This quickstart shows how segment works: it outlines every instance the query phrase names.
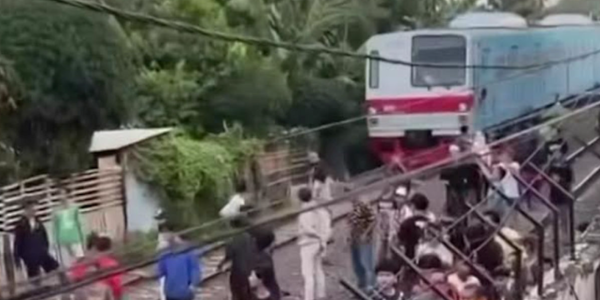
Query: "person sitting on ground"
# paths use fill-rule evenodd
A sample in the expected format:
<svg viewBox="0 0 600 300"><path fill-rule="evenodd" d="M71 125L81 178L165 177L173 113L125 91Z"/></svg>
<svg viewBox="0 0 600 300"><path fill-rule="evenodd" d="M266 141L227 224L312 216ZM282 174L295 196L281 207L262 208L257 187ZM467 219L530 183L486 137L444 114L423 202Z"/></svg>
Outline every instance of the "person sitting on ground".
<svg viewBox="0 0 600 300"><path fill-rule="evenodd" d="M455 268L455 272L448 276L448 282L454 287L461 297L471 296L475 293L472 290L473 286L480 286L481 284L478 278L472 275L470 267L464 262L459 262Z"/></svg>
<svg viewBox="0 0 600 300"><path fill-rule="evenodd" d="M418 267L423 275L430 281L436 278L443 277L445 282L445 271L442 263L440 259L437 255L433 254L426 254L419 258L416 262L417 267ZM411 271L407 272L408 277L404 278L403 279L402 283L411 286L411 291L413 295L417 295L423 292L423 291L427 291L430 287L424 280Z"/></svg>
<svg viewBox="0 0 600 300"><path fill-rule="evenodd" d="M236 193L231 197L226 205L221 209L219 213L220 217L225 218L232 218L240 214L241 209L246 203L245 197L244 195L247 191L245 181L241 180L237 182L236 189Z"/></svg>
<svg viewBox="0 0 600 300"><path fill-rule="evenodd" d="M407 257L411 259L415 259L417 247L421 241L424 235L424 230L431 218L418 214L408 218L401 223L398 232L398 238L397 238L399 245L401 245Z"/></svg>
<svg viewBox="0 0 600 300"><path fill-rule="evenodd" d="M523 242L524 238L520 233L513 229L507 226L505 226L500 229L500 233L504 235L507 238L521 250L522 266L524 266L524 264L528 259L528 254L524 246ZM502 248L504 256L504 266L510 269L514 265L516 252L513 247L498 235L496 235L494 239ZM483 213L494 225L500 225L501 221L500 215L495 211L489 210Z"/></svg>
<svg viewBox="0 0 600 300"><path fill-rule="evenodd" d="M440 291L446 295L451 299L455 300L459 300L460 298L459 294L456 291L453 286L448 283L446 275L442 272L436 272L428 275L428 279L432 285L436 287ZM423 282L419 285L419 289L414 290L414 295L413 300L439 300L446 299L436 293L431 286Z"/></svg>
<svg viewBox="0 0 600 300"><path fill-rule="evenodd" d="M418 258L424 255L430 254L434 254L438 256L442 263L443 267L448 268L453 265L454 256L452 252L440 241L442 231L438 224L431 223L425 228L424 235L424 241L417 246L416 254ZM446 235L442 238L448 238Z"/></svg>
<svg viewBox="0 0 600 300"><path fill-rule="evenodd" d="M434 213L429 210L430 201L429 200L426 196L420 193L417 193L412 197L410 201L412 205L414 215L419 215L424 216L428 218L429 222L436 222L436 217Z"/></svg>
<svg viewBox="0 0 600 300"><path fill-rule="evenodd" d="M504 267L504 255L502 247L491 235L494 231L489 229L484 224L478 223L468 227L465 232L465 236L468 242L467 253L474 253L476 256L476 263L480 265L490 273L494 272L500 268Z"/></svg>
<svg viewBox="0 0 600 300"><path fill-rule="evenodd" d="M397 260L390 259L380 261L375 270L376 274L376 283L374 291L370 298L377 300L399 300L403 298L402 293L398 287L398 274L401 268Z"/></svg>

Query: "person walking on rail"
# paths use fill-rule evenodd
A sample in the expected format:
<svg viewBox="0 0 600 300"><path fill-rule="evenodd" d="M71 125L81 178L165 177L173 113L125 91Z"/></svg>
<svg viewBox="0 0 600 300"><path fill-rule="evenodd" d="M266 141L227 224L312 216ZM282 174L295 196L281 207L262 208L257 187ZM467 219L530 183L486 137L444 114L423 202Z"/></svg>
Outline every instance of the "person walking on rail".
<svg viewBox="0 0 600 300"><path fill-rule="evenodd" d="M277 279L273 260L270 248L274 241L274 235L272 231L253 235L256 242L258 252L255 265L254 272L256 279L253 286L252 281L250 283L254 290L253 293L256 298L263 300L267 298L270 300L281 300L281 291ZM265 288L268 292L268 297L265 297Z"/></svg>
<svg viewBox="0 0 600 300"><path fill-rule="evenodd" d="M20 268L22 261L25 265L28 278L34 279L40 275L40 269L47 273L51 272L59 268L59 264L49 252L49 241L46 229L43 224L36 216L35 202L31 200L26 200L23 207L24 211L23 217L17 223L14 232L15 235L13 248L16 267ZM38 285L42 282L38 280L34 280L34 285Z"/></svg>
<svg viewBox="0 0 600 300"><path fill-rule="evenodd" d="M323 257L327 247L327 242L331 232L329 217L327 211L321 208L317 208L303 213L298 216L298 244L300 248L300 253L302 274L304 281L304 300L324 299L326 295L325 284L325 276L323 268ZM316 205L310 189L303 188L297 193L304 209Z"/></svg>
<svg viewBox="0 0 600 300"><path fill-rule="evenodd" d="M56 243L59 248L59 257L63 265L69 266L75 261L84 255L84 251L83 247L85 238L79 210L77 206L72 204L68 196L68 191L64 189L61 189L60 204L52 216L52 221Z"/></svg>
<svg viewBox="0 0 600 300"><path fill-rule="evenodd" d="M158 276L164 278L164 283L163 292L167 300L192 300L195 296L195 291L201 282L202 270L202 266L199 261L199 255L194 250L186 249L189 247L174 231L172 225L166 224L163 232L167 234L167 238L168 246L160 256L158 263Z"/></svg>
<svg viewBox="0 0 600 300"><path fill-rule="evenodd" d="M354 271L358 281L358 286L362 291L368 292L374 286L375 282L374 267L375 269L373 237L376 222L375 214L367 203L359 199L353 201L353 209L349 217L350 229L350 242L352 263Z"/></svg>

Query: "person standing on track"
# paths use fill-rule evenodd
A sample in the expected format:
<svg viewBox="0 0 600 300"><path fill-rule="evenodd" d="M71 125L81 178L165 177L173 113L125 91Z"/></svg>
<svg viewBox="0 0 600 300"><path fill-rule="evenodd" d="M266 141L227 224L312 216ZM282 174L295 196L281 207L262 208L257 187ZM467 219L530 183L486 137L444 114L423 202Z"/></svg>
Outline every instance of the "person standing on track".
<svg viewBox="0 0 600 300"><path fill-rule="evenodd" d="M358 287L367 293L375 284L375 278L374 269L375 267L373 238L376 221L375 215L369 205L363 201L357 199L353 201L353 209L349 217L350 229L350 242L352 263L354 271L358 281Z"/></svg>
<svg viewBox="0 0 600 300"><path fill-rule="evenodd" d="M72 204L68 197L68 192L61 188L60 205L53 214L52 221L56 243L59 248L59 258L61 258L62 264L68 266L73 262L80 258L84 255L84 248L83 250L84 238L83 227L81 221L81 216L78 207ZM68 254L68 258L64 254Z"/></svg>
<svg viewBox="0 0 600 300"><path fill-rule="evenodd" d="M311 190L313 199L318 203L325 203L329 201L333 200L332 185L333 187L333 180L327 169L325 165L321 163L322 164L315 165L314 169L312 169L311 173L312 180L308 183ZM326 226L331 227L333 218L333 213L329 207L323 208L327 213ZM327 242L330 244L334 242L333 237L329 235ZM330 263L326 257L324 257L324 263L328 265L332 264Z"/></svg>
<svg viewBox="0 0 600 300"><path fill-rule="evenodd" d="M17 222L14 232L15 235L13 248L16 267L19 269L21 265L20 263L22 260L25 265L28 278L34 280L34 285L40 284L39 280L35 280L40 274L40 269L43 269L46 274L58 269L59 265L55 258L50 255L49 250L49 242L47 232L42 222L36 217L35 202L27 199L23 207L24 213L23 217Z"/></svg>
<svg viewBox="0 0 600 300"><path fill-rule="evenodd" d="M218 270L222 270L226 262L231 261L230 276L230 291L233 300L251 300L253 297L249 281L249 277L254 269L255 265L257 249L255 240L249 232L242 232L231 239L226 245L225 256L218 266ZM239 215L231 221L232 228L240 229L248 226L250 223L244 215Z"/></svg>
<svg viewBox="0 0 600 300"><path fill-rule="evenodd" d="M330 221L326 209L318 208L300 214L298 218L298 244L300 248L300 253L302 274L304 281L304 300L324 299L326 295L325 282L325 276L323 268L323 257L327 247L327 242L331 232ZM310 189L306 188L301 188L298 193L303 208L308 208L316 205Z"/></svg>
<svg viewBox="0 0 600 300"><path fill-rule="evenodd" d="M164 279L164 283L163 292L167 300L192 300L195 296L195 290L199 285L201 281L202 271L202 267L199 261L199 257L194 250L185 249L189 246L181 240L178 235L174 234L173 228L166 224L164 231L167 235L168 246L160 256L158 264L158 276Z"/></svg>

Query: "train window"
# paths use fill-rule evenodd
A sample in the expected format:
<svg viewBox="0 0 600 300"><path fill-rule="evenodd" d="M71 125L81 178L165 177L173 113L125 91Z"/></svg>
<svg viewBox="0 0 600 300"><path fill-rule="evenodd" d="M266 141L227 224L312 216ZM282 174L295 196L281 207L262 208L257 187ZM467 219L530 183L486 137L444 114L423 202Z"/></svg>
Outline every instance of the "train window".
<svg viewBox="0 0 600 300"><path fill-rule="evenodd" d="M376 60L373 59L369 60L369 87L373 89L378 88L379 86L379 60ZM379 57L379 52L375 50L374 50L370 52L371 57L372 56Z"/></svg>
<svg viewBox="0 0 600 300"><path fill-rule="evenodd" d="M416 64L433 64L462 65L466 65L466 40L464 37L455 35L441 35L433 36L429 35L427 36L415 36L412 41L412 62ZM412 71L412 85L419 87L431 87L438 86L447 87L464 85L466 81L466 69L462 68L447 68L425 67L415 66Z"/></svg>

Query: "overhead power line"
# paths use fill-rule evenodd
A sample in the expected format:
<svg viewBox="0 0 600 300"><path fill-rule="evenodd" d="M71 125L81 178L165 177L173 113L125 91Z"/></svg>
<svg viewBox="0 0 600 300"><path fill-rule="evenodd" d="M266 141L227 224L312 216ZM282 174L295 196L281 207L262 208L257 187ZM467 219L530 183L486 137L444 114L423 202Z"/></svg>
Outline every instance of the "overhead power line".
<svg viewBox="0 0 600 300"><path fill-rule="evenodd" d="M553 65L566 63L600 54L600 49L567 58L532 64L515 66L499 65L483 65L449 64L413 63L408 61L367 54L363 54L344 50L337 48L331 48L327 47L276 41L252 36L234 34L207 29L199 26L184 22L160 18L146 14L121 9L102 3L78 0L45 0L70 6L113 15L124 20L148 24L176 30L177 31L201 35L213 39L229 42L236 42L258 46L264 46L285 49L300 52L305 52L321 54L328 54L365 60L373 60L412 67L419 67L453 69L493 69L516 70L524 70L548 67Z"/></svg>

